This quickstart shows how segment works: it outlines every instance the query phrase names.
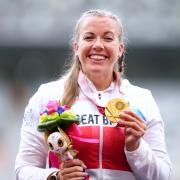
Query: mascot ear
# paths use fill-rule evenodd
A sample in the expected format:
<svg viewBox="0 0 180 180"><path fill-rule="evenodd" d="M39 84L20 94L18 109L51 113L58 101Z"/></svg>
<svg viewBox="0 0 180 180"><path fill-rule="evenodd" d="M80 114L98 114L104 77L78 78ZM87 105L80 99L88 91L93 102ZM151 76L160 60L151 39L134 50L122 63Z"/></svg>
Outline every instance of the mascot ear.
<svg viewBox="0 0 180 180"><path fill-rule="evenodd" d="M71 144L70 138L68 136L59 126L58 129L60 133L64 138L68 145Z"/></svg>

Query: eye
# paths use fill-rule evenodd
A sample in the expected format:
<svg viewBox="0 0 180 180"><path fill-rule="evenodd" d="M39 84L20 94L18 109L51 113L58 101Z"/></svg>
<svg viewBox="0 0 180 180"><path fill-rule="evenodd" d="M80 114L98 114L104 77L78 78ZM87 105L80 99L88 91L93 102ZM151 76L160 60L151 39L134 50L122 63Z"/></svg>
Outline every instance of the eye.
<svg viewBox="0 0 180 180"><path fill-rule="evenodd" d="M53 150L53 145L50 143L48 143L50 149Z"/></svg>
<svg viewBox="0 0 180 180"><path fill-rule="evenodd" d="M62 147L64 143L63 142L61 139L58 139L58 146L61 147Z"/></svg>
<svg viewBox="0 0 180 180"><path fill-rule="evenodd" d="M92 36L85 36L83 39L87 41L91 41L95 38Z"/></svg>
<svg viewBox="0 0 180 180"><path fill-rule="evenodd" d="M112 37L104 37L104 40L108 42L110 42L114 40Z"/></svg>

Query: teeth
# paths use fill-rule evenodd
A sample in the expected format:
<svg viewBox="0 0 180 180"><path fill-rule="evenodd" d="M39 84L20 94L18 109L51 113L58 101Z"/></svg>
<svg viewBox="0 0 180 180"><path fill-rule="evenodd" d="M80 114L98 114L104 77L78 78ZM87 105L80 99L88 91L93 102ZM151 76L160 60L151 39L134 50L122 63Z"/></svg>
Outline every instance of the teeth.
<svg viewBox="0 0 180 180"><path fill-rule="evenodd" d="M106 59L106 57L102 55L91 55L90 58L93 59L102 60Z"/></svg>

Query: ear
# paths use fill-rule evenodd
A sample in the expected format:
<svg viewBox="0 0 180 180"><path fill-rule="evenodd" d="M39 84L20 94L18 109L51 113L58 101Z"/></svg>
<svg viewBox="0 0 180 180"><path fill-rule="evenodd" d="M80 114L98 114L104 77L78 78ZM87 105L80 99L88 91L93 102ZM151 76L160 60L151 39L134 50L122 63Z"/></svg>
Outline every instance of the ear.
<svg viewBox="0 0 180 180"><path fill-rule="evenodd" d="M75 54L76 56L79 48L79 47L77 42L73 42L72 46L73 48L73 50Z"/></svg>
<svg viewBox="0 0 180 180"><path fill-rule="evenodd" d="M71 142L70 138L68 136L65 131L64 131L59 127L57 127L60 133L64 138L67 143L68 144L72 143Z"/></svg>
<svg viewBox="0 0 180 180"><path fill-rule="evenodd" d="M122 41L119 45L119 57L121 57L124 51L124 43Z"/></svg>

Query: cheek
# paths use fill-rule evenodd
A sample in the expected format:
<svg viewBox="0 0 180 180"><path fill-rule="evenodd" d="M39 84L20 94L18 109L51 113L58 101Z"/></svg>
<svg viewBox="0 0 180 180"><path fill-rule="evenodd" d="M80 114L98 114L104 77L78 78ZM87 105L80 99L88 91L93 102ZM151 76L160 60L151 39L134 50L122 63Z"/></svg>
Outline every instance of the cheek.
<svg viewBox="0 0 180 180"><path fill-rule="evenodd" d="M118 59L119 54L119 50L115 47L113 48L111 48L109 52L111 57L112 57L112 60L115 61Z"/></svg>
<svg viewBox="0 0 180 180"><path fill-rule="evenodd" d="M79 58L81 59L82 58L86 58L84 57L88 56L88 54L90 47L86 45L82 45L79 47L78 54Z"/></svg>

